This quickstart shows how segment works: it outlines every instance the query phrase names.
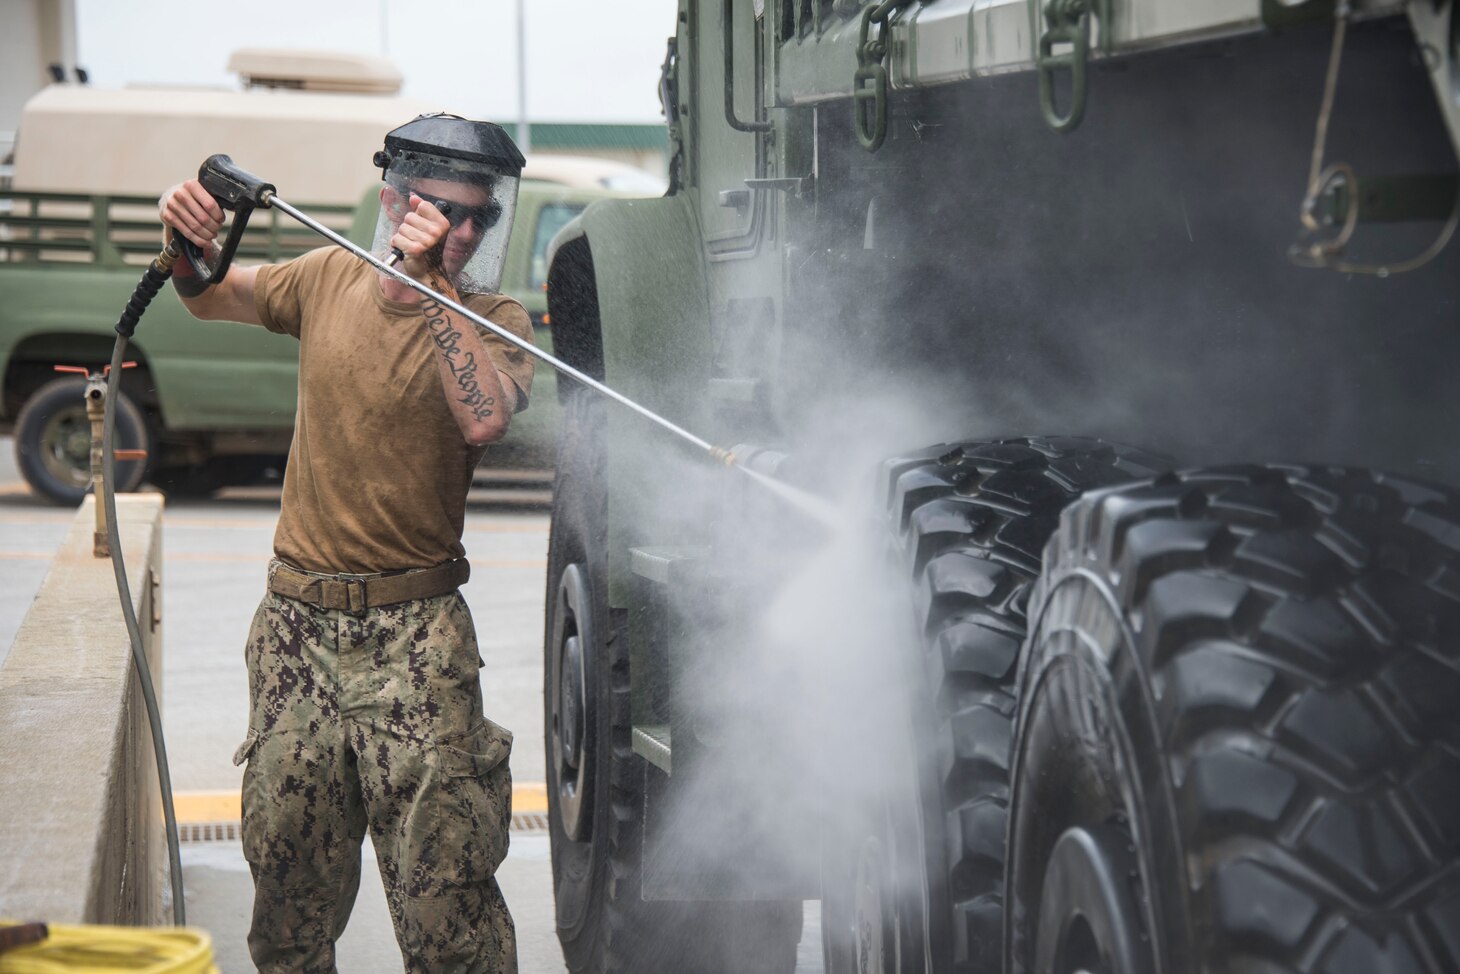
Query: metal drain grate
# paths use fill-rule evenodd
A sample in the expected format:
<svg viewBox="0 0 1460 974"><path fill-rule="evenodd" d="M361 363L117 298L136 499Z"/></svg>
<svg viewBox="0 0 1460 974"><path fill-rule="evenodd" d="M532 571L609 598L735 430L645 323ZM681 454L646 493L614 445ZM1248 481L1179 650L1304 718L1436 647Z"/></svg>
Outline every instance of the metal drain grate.
<svg viewBox="0 0 1460 974"><path fill-rule="evenodd" d="M179 842L239 841L239 822L212 822L179 824Z"/></svg>
<svg viewBox="0 0 1460 974"><path fill-rule="evenodd" d="M239 840L241 825L237 822L212 822L179 824L179 842L213 842L224 841L235 842ZM546 813L538 812L514 813L511 817L510 831L521 833L546 833L549 827Z"/></svg>
<svg viewBox="0 0 1460 974"><path fill-rule="evenodd" d="M550 829L546 813L538 812L524 812L512 814L510 830L514 832L535 833L546 833Z"/></svg>

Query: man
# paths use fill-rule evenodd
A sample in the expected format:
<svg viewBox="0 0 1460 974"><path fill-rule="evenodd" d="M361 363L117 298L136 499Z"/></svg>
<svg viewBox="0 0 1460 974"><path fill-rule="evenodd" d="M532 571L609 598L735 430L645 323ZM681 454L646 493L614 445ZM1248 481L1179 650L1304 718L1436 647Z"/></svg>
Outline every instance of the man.
<svg viewBox="0 0 1460 974"><path fill-rule="evenodd" d="M204 288L183 261L175 286L193 316L258 324L300 340L299 401L266 595L255 616L245 653L250 681L250 725L234 763L243 763L243 847L256 883L249 949L260 972L329 972L358 887L361 841L369 828L399 943L409 972L516 972L515 934L493 872L507 852L511 734L483 716L473 620L457 589L469 574L461 542L466 494L485 445L505 435L514 412L527 406L532 360L520 350L339 248L323 248L281 265L232 267L220 283ZM403 272L528 340L531 322L518 302L496 293L523 157L499 126L439 114L421 117L391 132L374 161L384 170L376 253L399 250ZM168 191L159 203L163 222L201 246L213 245L224 215L200 184L191 180Z"/></svg>

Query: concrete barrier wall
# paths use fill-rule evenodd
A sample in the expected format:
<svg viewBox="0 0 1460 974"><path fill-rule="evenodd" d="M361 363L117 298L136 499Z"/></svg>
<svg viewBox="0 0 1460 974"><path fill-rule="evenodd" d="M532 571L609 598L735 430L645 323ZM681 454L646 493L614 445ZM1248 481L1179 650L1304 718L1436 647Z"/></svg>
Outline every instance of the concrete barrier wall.
<svg viewBox="0 0 1460 974"><path fill-rule="evenodd" d="M78 512L0 671L0 917L67 923L157 924L166 922L166 848L152 742L110 561L93 557L94 510L88 497ZM118 498L118 518L130 587L159 698L161 694L161 496L127 495Z"/></svg>

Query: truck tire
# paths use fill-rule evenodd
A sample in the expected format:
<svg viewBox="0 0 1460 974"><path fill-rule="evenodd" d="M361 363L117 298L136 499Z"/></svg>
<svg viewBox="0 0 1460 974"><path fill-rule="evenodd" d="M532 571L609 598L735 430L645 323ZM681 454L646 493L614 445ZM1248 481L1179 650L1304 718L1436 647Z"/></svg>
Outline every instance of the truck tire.
<svg viewBox="0 0 1460 974"><path fill-rule="evenodd" d="M1416 974L1460 970L1460 778L1457 647L1460 616L1460 494L1356 469L1251 466L1173 474L1085 498L1065 512L1032 603L1030 637L1021 674L1010 815L1005 969L1010 972L1267 972Z"/></svg>
<svg viewBox="0 0 1460 974"><path fill-rule="evenodd" d="M895 556L901 559L918 595L914 623L923 648L917 671L927 676L910 711L925 721L913 731L924 766L919 784L921 824L910 829L888 826L889 840L872 831L841 844L824 871L823 934L828 974L924 970L924 957L933 957L933 970L985 974L998 970L1001 942L1004 835L1008 785L1007 755L1015 709L1014 678L1024 633L1027 597L1040 568L1042 546L1055 529L1061 510L1088 489L1148 477L1169 465L1159 457L1089 438L1020 438L938 447L885 463L884 500ZM921 833L923 849L889 849L907 832ZM895 909L922 916L866 916L871 911ZM907 889L923 886L921 903L909 905ZM897 817L881 808L867 817L869 823ZM883 861L865 862L868 852Z"/></svg>
<svg viewBox="0 0 1460 974"><path fill-rule="evenodd" d="M799 901L791 915L784 904L749 902L653 902L640 899L640 882L644 819L644 764L632 751L629 659L626 618L606 605L607 504L603 476L604 403L581 393L572 393L564 404L554 491L547 571L544 706L549 830L557 931L569 971L599 974L791 974L802 924Z"/></svg>
<svg viewBox="0 0 1460 974"><path fill-rule="evenodd" d="M87 380L68 376L45 383L28 399L19 414L14 431L15 457L20 472L32 489L55 504L77 506L91 489L90 454L91 430L83 395ZM144 415L125 392L118 391L116 406L117 413L114 445L118 449L143 449L151 460L155 453L155 439ZM117 492L133 492L143 483L149 460L115 462Z"/></svg>

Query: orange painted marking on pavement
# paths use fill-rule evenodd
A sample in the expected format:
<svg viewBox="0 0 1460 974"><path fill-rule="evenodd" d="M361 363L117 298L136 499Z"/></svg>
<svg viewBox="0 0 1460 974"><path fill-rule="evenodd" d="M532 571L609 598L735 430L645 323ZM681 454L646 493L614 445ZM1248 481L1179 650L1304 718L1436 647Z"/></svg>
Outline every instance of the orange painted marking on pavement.
<svg viewBox="0 0 1460 974"><path fill-rule="evenodd" d="M547 812L547 799L545 782L515 782L513 786L511 811L515 813L532 812Z"/></svg>
<svg viewBox="0 0 1460 974"><path fill-rule="evenodd" d="M241 817L241 795L235 791L174 792L174 808L178 824L194 824L238 821ZM512 813L547 812L546 788L543 782L516 782L512 794Z"/></svg>
<svg viewBox="0 0 1460 974"><path fill-rule="evenodd" d="M480 525L466 524L464 532L490 533L540 534L545 535L549 532L546 525L541 526L519 525L496 525L486 524Z"/></svg>
<svg viewBox="0 0 1460 974"><path fill-rule="evenodd" d="M241 817L241 795L237 792L214 791L210 792L174 792L173 799L176 819L181 824L239 821Z"/></svg>

